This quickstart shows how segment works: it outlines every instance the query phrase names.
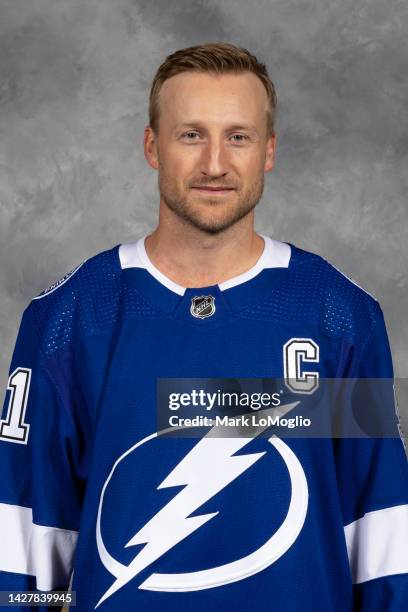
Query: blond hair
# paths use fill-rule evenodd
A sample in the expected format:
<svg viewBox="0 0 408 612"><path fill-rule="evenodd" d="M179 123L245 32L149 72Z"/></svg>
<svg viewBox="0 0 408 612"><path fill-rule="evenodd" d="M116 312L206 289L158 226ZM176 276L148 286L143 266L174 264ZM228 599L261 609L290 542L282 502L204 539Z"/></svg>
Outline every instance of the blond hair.
<svg viewBox="0 0 408 612"><path fill-rule="evenodd" d="M257 58L246 49L227 43L208 43L182 49L170 54L159 67L154 77L150 91L149 104L149 120L150 126L157 134L159 119L159 95L161 87L166 80L178 74L189 71L215 73L215 74L251 72L259 78L264 86L268 97L269 105L267 112L267 134L271 137L274 133L274 123L277 98L274 85L268 74L265 64L260 62Z"/></svg>

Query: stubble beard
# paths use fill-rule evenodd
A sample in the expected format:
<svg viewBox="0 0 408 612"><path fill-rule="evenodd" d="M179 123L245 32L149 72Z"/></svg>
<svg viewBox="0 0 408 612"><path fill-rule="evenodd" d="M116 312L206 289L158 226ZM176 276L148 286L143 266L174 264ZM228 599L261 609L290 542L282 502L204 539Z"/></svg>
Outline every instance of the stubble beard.
<svg viewBox="0 0 408 612"><path fill-rule="evenodd" d="M262 196L264 188L264 178L263 174L246 190L243 193L239 188L233 192L236 201L233 208L221 200L208 198L206 201L206 206L211 208L221 207L225 208L225 215L221 216L208 214L202 215L202 206L197 206L192 197L188 197L192 192L190 187L183 191L173 184L163 173L159 173L158 181L160 194L165 205L182 219L201 231L211 234L216 234L226 230L246 216L256 207ZM209 180L206 184L210 184Z"/></svg>

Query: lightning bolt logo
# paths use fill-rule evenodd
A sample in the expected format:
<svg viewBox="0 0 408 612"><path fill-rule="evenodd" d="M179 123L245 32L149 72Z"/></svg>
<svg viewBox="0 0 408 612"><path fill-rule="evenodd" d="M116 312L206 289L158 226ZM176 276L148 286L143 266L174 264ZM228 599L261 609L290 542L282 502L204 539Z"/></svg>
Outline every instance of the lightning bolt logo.
<svg viewBox="0 0 408 612"><path fill-rule="evenodd" d="M152 435L133 446L115 463L102 491L97 520L97 546L103 563L116 579L100 599L95 608L134 578L139 573L168 551L217 515L219 511L195 516L189 516L262 458L264 452L233 456L255 438L228 438L212 437L212 429L190 451L160 484L157 489L184 485L183 489L173 498L126 543L125 547L146 544L127 566L113 559L104 546L100 530L100 517L105 489L118 463L139 445L154 438L157 434ZM163 590L153 584L150 576L139 588ZM172 583L171 578L175 576L184 577L189 582L189 574L161 575ZM296 403L281 407L282 415L295 407ZM164 586L164 590L174 590L171 586ZM266 428L259 428L258 435ZM192 574L207 574L205 571ZM192 589L203 588L192 585ZM282 441L278 441L287 448Z"/></svg>

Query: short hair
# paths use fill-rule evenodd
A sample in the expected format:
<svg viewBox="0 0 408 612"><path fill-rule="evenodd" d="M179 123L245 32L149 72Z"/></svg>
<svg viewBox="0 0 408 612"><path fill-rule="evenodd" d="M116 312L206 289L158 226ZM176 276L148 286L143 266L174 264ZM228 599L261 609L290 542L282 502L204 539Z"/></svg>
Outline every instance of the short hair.
<svg viewBox="0 0 408 612"><path fill-rule="evenodd" d="M164 82L171 77L181 73L191 71L217 74L250 72L256 75L264 85L269 101L269 107L267 111L267 136L272 136L275 132L274 128L275 112L277 104L277 98L274 85L268 74L265 64L261 62L252 54L247 49L227 43L207 43L178 50L167 57L157 70L152 83L149 100L149 120L150 126L154 132L158 133L159 115L159 93Z"/></svg>

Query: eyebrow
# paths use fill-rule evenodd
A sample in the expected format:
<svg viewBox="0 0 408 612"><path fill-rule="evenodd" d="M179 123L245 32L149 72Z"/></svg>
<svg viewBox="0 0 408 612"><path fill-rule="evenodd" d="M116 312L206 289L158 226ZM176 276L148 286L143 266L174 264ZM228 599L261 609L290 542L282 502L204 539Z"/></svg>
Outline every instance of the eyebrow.
<svg viewBox="0 0 408 612"><path fill-rule="evenodd" d="M256 127L252 125L248 124L241 124L235 123L237 124L232 124L228 126L225 130L226 132L231 131L235 131L242 130L249 131L253 132L258 135L258 131ZM192 128L205 128L204 124L199 121L193 121L187 122L180 123L175 126L174 131L181 129Z"/></svg>

